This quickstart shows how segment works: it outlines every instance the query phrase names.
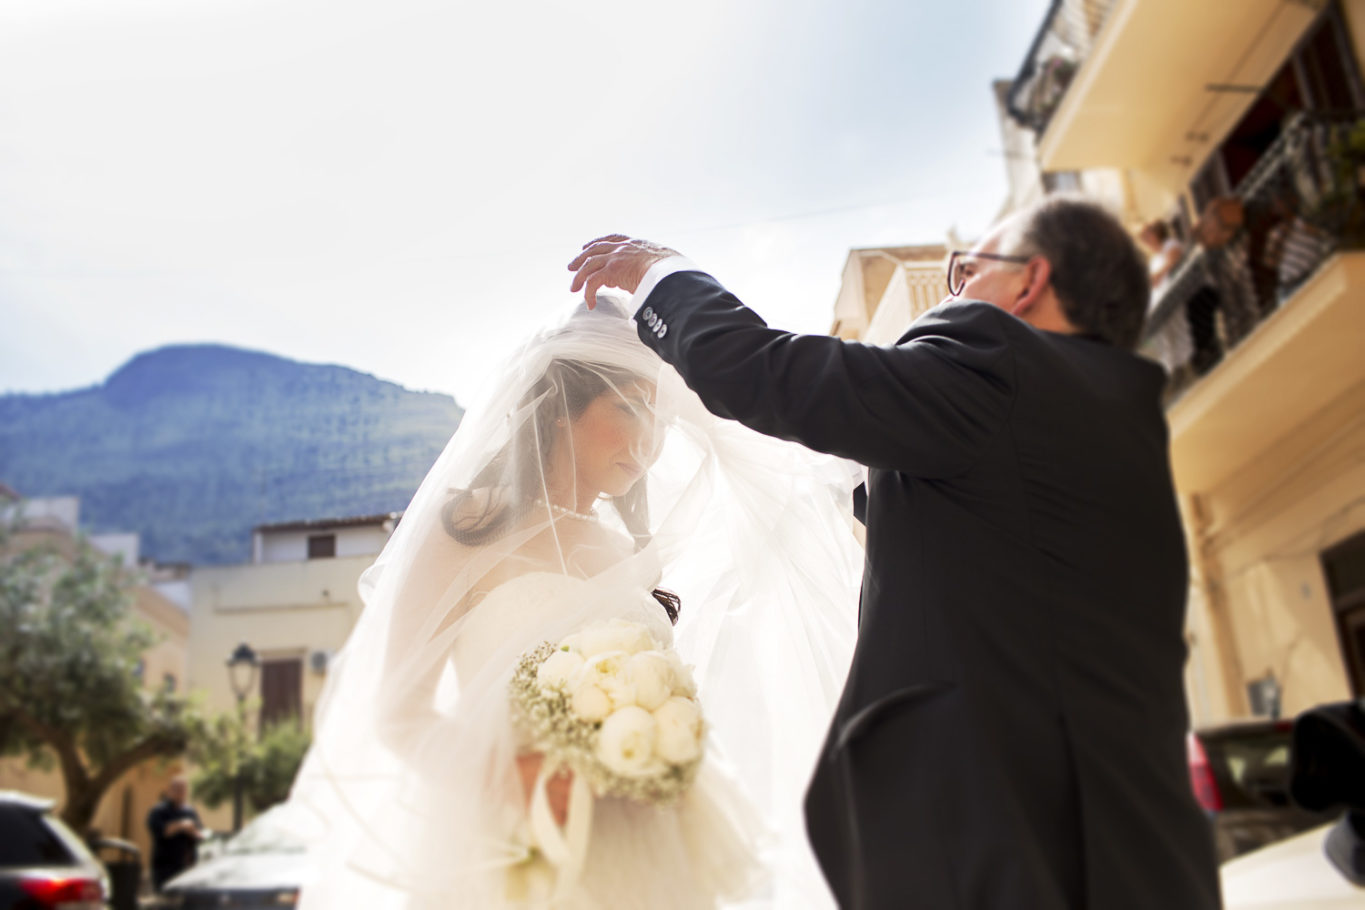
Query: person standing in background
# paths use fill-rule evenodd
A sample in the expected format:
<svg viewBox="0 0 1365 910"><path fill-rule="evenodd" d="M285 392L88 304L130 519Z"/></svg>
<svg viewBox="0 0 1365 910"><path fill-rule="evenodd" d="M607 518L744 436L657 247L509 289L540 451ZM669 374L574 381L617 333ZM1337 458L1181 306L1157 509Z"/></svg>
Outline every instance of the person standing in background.
<svg viewBox="0 0 1365 910"><path fill-rule="evenodd" d="M197 862L197 846L203 835L202 824L196 811L187 803L188 784L184 776L175 776L169 783L160 802L148 812L147 825L152 841L151 871L154 889L159 893L169 880Z"/></svg>

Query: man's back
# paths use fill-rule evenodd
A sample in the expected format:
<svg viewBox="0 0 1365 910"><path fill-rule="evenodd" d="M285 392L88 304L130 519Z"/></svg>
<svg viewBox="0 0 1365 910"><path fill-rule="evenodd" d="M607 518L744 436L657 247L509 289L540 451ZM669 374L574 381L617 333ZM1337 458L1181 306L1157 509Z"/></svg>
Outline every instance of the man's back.
<svg viewBox="0 0 1365 910"><path fill-rule="evenodd" d="M929 478L893 468L871 471L868 494L868 557L858 652L811 798L813 843L833 861L835 886L846 906L898 906L902 896L937 906L929 894L975 906L1064 907L1217 906L1211 839L1189 791L1182 751L1187 722L1182 686L1185 553L1168 467L1159 369L1101 342L1037 331L993 306L965 302L942 308L907 334L901 345L933 344L974 365L971 383L933 365L916 369L925 395L944 397L976 439L970 458ZM941 862L885 856L886 882L869 871L867 843L905 844L932 845ZM851 801L862 870L838 827L841 801ZM873 769L886 756L895 757L880 774ZM975 359L973 351L1008 352Z"/></svg>

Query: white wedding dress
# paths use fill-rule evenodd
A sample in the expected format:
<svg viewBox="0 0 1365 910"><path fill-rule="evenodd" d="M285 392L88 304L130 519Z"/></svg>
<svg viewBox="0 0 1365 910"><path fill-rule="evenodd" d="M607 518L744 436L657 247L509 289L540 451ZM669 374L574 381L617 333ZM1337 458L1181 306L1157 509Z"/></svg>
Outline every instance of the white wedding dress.
<svg viewBox="0 0 1365 910"><path fill-rule="evenodd" d="M745 897L757 885L760 825L748 802L727 772L713 745L692 788L677 807L656 807L614 797L593 800L591 834L582 871L568 899L552 902L547 899L554 886L554 871L542 857L509 868L511 893L527 896L531 904L561 908L690 910L716 907L721 900ZM571 633L566 617L580 617L587 623L617 617L645 624L658 642L672 646L672 627L660 604L646 590L622 588L610 592L588 580L550 572L531 572L498 586L472 611L456 643L453 658L460 678L495 677L504 687L512 672L504 657ZM524 807L509 806L507 829L498 834L514 842L527 836ZM495 722L508 723L505 715Z"/></svg>
<svg viewBox="0 0 1365 910"><path fill-rule="evenodd" d="M374 907L433 910L455 907L551 910L703 910L750 897L764 884L758 855L765 839L761 822L711 742L694 786L676 806L653 806L616 798L592 798L590 834L580 870L567 885L560 880L561 871L536 850L524 796L512 771L518 744L511 722L508 687L518 656L544 641L556 641L593 622L619 617L646 625L658 642L672 645L672 627L661 605L641 586L602 579L587 580L550 571L533 571L496 586L462 617L449 657L448 674L435 688L435 715L427 714L419 728L427 735L404 739L404 754L393 756L401 766L403 785L397 800L363 805L363 789L352 783L360 826L347 849L330 848L303 894L303 908ZM325 756L314 749L304 775L326 774Z"/></svg>

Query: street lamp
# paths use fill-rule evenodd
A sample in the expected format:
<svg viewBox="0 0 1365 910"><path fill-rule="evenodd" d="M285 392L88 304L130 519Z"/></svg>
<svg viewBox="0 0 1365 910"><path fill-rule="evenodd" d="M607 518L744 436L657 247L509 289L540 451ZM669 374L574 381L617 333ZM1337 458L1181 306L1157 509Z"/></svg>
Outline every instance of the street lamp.
<svg viewBox="0 0 1365 910"><path fill-rule="evenodd" d="M243 642L234 650L227 662L230 684L237 700L239 722L245 730L245 699L254 687L256 673L259 663L257 655L247 643ZM242 822L243 804L243 791L242 768L244 757L239 746L234 781L233 826L234 833L240 830Z"/></svg>

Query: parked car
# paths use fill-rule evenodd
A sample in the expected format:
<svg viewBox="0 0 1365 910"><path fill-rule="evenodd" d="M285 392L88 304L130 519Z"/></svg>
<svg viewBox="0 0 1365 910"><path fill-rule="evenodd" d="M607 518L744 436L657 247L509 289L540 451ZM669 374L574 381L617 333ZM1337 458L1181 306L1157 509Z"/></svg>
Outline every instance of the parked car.
<svg viewBox="0 0 1365 910"><path fill-rule="evenodd" d="M110 886L105 870L85 845L53 812L53 801L11 791L0 791L0 910L58 910L105 910Z"/></svg>
<svg viewBox="0 0 1365 910"><path fill-rule="evenodd" d="M1225 910L1365 910L1365 701L1323 706L1301 715L1294 728L1290 792L1295 801L1313 811L1340 814L1336 820L1227 862L1220 869Z"/></svg>
<svg viewBox="0 0 1365 910"><path fill-rule="evenodd" d="M225 840L220 849L209 848L204 859L166 884L163 893L163 906L177 910L200 910L207 907L216 910L237 910L241 908L286 907L297 904L300 888L307 880L312 868L303 845L282 822L283 807L275 807L255 818L236 835Z"/></svg>
<svg viewBox="0 0 1365 910"><path fill-rule="evenodd" d="M1290 757L1293 722L1268 720L1231 723L1190 732L1187 745L1191 781L1196 797L1213 822L1220 863L1333 820L1335 815L1309 811L1294 804L1290 797Z"/></svg>
<svg viewBox="0 0 1365 910"><path fill-rule="evenodd" d="M1326 841L1335 824L1327 824L1242 856L1222 865L1220 872L1225 910L1365 910L1365 888L1355 885L1330 864L1325 851Z"/></svg>

